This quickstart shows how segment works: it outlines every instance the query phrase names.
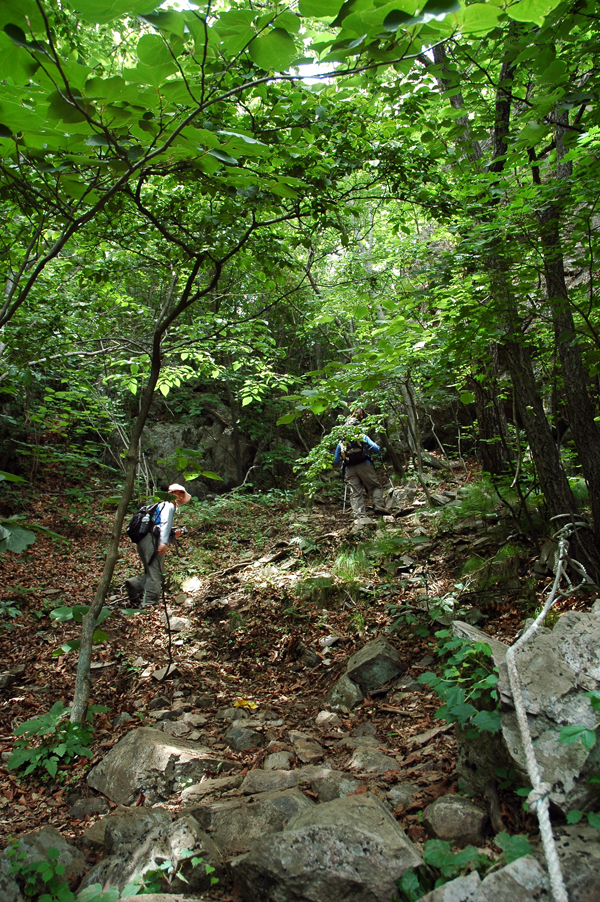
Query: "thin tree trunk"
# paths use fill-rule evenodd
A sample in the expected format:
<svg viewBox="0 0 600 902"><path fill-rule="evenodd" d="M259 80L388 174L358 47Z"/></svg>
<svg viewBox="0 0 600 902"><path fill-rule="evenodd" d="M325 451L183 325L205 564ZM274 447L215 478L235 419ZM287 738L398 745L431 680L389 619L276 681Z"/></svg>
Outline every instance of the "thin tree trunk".
<svg viewBox="0 0 600 902"><path fill-rule="evenodd" d="M160 339L155 335L150 374L142 397L140 410L132 431L125 461L125 480L122 494L115 517L104 566L93 601L88 612L83 619L73 702L71 709L71 721L75 723L84 723L86 718L91 688L91 662L93 646L93 638L97 621L107 595L119 554L119 545L124 519L134 491L139 455L140 441L149 412L160 370Z"/></svg>
<svg viewBox="0 0 600 902"><path fill-rule="evenodd" d="M548 204L538 215L546 288L546 296L551 308L555 340L561 364L568 409L568 418L578 455L588 487L594 527L594 538L600 546L600 432L594 418L594 411L589 392L590 380L583 363L580 345L577 340L574 320L565 278L563 256L560 238L560 221L562 201L568 188L567 180L570 174L571 163L562 164L562 126L567 125L568 113L562 113L559 118L563 121L557 126L557 179L560 196L555 203ZM540 184L539 173L534 166L533 171L534 181Z"/></svg>

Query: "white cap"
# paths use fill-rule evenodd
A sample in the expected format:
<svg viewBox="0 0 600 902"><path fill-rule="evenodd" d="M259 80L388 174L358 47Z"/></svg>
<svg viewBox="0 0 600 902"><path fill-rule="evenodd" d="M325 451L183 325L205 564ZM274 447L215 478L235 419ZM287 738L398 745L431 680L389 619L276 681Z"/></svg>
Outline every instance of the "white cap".
<svg viewBox="0 0 600 902"><path fill-rule="evenodd" d="M184 493L183 503L187 503L191 500L191 496L187 492L183 486L179 484L173 484L168 487L168 493L180 492Z"/></svg>

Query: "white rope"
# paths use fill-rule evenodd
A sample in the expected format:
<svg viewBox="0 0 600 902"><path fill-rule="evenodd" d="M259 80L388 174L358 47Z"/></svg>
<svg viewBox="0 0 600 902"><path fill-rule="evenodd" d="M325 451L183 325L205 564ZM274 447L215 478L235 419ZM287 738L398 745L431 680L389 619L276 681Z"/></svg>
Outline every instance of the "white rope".
<svg viewBox="0 0 600 902"><path fill-rule="evenodd" d="M506 658L509 682L526 760L527 768L533 789L528 797L528 804L537 816L549 874L552 894L556 902L569 902L549 815L549 795L552 789L551 785L542 781L527 720L527 714L521 692L520 681L515 659L517 653L534 636L550 610L559 598L569 596L581 586L573 587L569 579L569 588L567 592L561 591L559 586L568 556L568 537L575 527L587 525L583 523L566 524L556 534L559 553L555 577L551 592L540 614L520 638L509 648ZM577 569L582 577L582 584L588 582L589 578L582 565L578 565Z"/></svg>

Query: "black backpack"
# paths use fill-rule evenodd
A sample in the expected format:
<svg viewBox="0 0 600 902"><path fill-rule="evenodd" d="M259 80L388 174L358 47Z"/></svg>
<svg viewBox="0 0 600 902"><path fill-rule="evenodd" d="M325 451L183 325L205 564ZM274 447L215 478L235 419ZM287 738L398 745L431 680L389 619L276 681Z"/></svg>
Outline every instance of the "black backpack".
<svg viewBox="0 0 600 902"><path fill-rule="evenodd" d="M366 462L366 461L371 460L365 443L357 439L340 442L341 450L341 454L344 466L351 466Z"/></svg>
<svg viewBox="0 0 600 902"><path fill-rule="evenodd" d="M142 506L132 517L126 529L127 534L133 543L137 544L148 534L153 524L153 520L160 502L154 504Z"/></svg>

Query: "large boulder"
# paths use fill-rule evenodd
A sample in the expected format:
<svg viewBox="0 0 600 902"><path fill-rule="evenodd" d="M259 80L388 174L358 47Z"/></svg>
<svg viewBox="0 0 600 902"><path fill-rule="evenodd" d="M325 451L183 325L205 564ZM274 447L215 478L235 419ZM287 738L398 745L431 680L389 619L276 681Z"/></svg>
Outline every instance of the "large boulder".
<svg viewBox="0 0 600 902"><path fill-rule="evenodd" d="M175 467L175 452L179 449L202 449L203 455L202 462L203 468L217 473L223 481L217 484L212 483L209 489L203 479L191 480L186 483L188 490L194 495L201 497L218 485L219 490L226 490L237 484L236 453L236 446L233 426L228 424L232 417L226 408L222 408L222 414L207 415L185 424L156 421L148 426L144 433L143 448L145 458L151 465L158 478L166 483L179 480L180 474ZM244 436L240 436L239 447L243 472L253 463L254 451Z"/></svg>
<svg viewBox="0 0 600 902"><path fill-rule="evenodd" d="M406 863L406 868L419 865L421 861L420 855L386 807L374 796L368 792L357 795L350 795L338 798L330 802L320 804L309 811L302 812L288 822L287 830L293 831L316 825L323 826L334 826L342 824L372 836L393 852L394 856Z"/></svg>
<svg viewBox="0 0 600 902"><path fill-rule="evenodd" d="M3 902L20 902L19 874L32 865L48 860L50 849L59 854L55 861L64 869L59 878L60 882L68 884L72 889L76 887L88 867L83 854L54 828L47 826L35 832L22 835L14 844L14 854L10 847L4 850L0 859L0 897ZM44 892L45 884L40 880L37 885L40 893ZM12 873L12 867L17 864L17 871Z"/></svg>
<svg viewBox="0 0 600 902"><path fill-rule="evenodd" d="M150 806L167 800L191 782L198 782L205 774L231 770L236 766L235 762L215 756L214 752L194 742L169 736L160 731L149 728L141 728L130 732L111 749L102 761L91 770L88 776L88 784L115 802L124 805L135 805L141 798L144 805Z"/></svg>
<svg viewBox="0 0 600 902"><path fill-rule="evenodd" d="M246 852L260 839L267 835L280 832L290 819L302 812L308 811L309 819L313 810L318 810L314 803L295 787L284 791L262 792L250 798L230 799L203 805L190 809L202 828L208 833L226 857Z"/></svg>
<svg viewBox="0 0 600 902"><path fill-rule="evenodd" d="M248 854L237 857L231 863L231 871L244 902L349 902L389 902L399 880L410 865L395 856L393 851L372 834L351 826L337 824L328 826L318 825L287 831L259 841Z"/></svg>
<svg viewBox="0 0 600 902"><path fill-rule="evenodd" d="M176 876L171 875L170 889L174 891L199 892L211 886L210 875L206 871L207 864L218 873L221 867L221 856L213 841L207 836L193 817L188 814L172 822L170 815L166 818L137 818L127 815L108 819L109 823L105 832L107 856L88 872L81 889L97 884L101 886L103 892L116 889L121 893L127 884L139 883L148 872L157 871L163 862L170 861ZM200 865L193 865L189 851L202 860Z"/></svg>
<svg viewBox="0 0 600 902"><path fill-rule="evenodd" d="M553 630L540 632L517 654L516 663L520 678L521 689L536 756L543 780L553 786L549 799L564 815L573 809L592 809L600 796L600 787L588 781L600 768L600 741L590 750L578 742L567 744L559 742L560 731L567 725L583 725L600 735L600 728L596 728L597 716L585 693L591 690L600 690L600 616L572 611L561 615ZM499 691L502 702L501 725L502 735L483 734L476 740L466 739L464 732L457 727L456 733L459 746L458 770L468 790L480 794L498 767L512 768L519 780L525 785L530 782L504 661L506 651L499 642L493 642L493 656L500 673ZM475 627L455 621L453 631L474 641L484 641L491 645L490 637Z"/></svg>
<svg viewBox="0 0 600 902"><path fill-rule="evenodd" d="M237 857L231 863L231 870L245 902L335 902L389 902L398 881L409 868L421 864L420 855L391 815L375 797L366 793L342 798L313 807L291 819L283 832L256 843L248 854Z"/></svg>
<svg viewBox="0 0 600 902"><path fill-rule="evenodd" d="M349 679L356 683L367 693L385 684L402 672L405 668L398 651L382 636L370 642L349 658L347 669L347 675Z"/></svg>

